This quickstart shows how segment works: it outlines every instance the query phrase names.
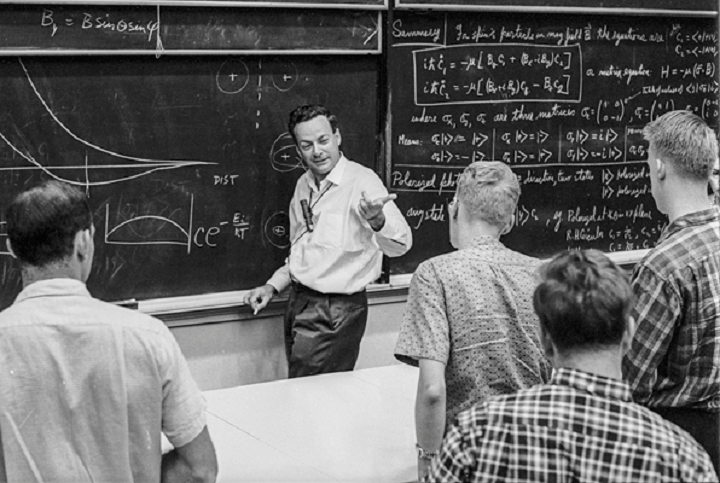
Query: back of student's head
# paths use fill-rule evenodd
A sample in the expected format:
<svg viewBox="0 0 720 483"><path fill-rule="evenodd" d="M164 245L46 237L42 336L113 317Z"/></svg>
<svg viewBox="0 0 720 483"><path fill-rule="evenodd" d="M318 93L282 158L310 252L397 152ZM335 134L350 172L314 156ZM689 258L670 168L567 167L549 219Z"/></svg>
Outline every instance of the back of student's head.
<svg viewBox="0 0 720 483"><path fill-rule="evenodd" d="M689 111L672 111L664 114L646 125L643 131L645 139L655 147L659 156L672 162L678 174L688 179L706 182L718 153L718 146L716 135L703 119Z"/></svg>
<svg viewBox="0 0 720 483"><path fill-rule="evenodd" d="M620 344L624 333L633 299L632 289L629 284L627 274L600 251L592 250L573 250L557 254L551 261L544 265L541 271L541 281L534 292L533 305L540 322L556 346L561 351L592 350L607 348Z"/></svg>
<svg viewBox="0 0 720 483"><path fill-rule="evenodd" d="M295 141L295 128L298 124L309 121L317 117L322 116L327 118L333 133L337 131L338 125L338 121L336 116L330 112L330 110L323 106L318 104L306 105L299 106L292 111L289 116L288 129L289 132Z"/></svg>
<svg viewBox="0 0 720 483"><path fill-rule="evenodd" d="M22 263L38 267L62 260L73 253L75 235L80 231L88 229L92 226L92 215L85 193L70 184L50 180L17 195L6 210L7 234L14 254Z"/></svg>
<svg viewBox="0 0 720 483"><path fill-rule="evenodd" d="M508 166L501 162L475 162L466 167L458 179L457 193L458 199L462 200L472 217L502 228L510 224L520 195L520 186L517 177Z"/></svg>

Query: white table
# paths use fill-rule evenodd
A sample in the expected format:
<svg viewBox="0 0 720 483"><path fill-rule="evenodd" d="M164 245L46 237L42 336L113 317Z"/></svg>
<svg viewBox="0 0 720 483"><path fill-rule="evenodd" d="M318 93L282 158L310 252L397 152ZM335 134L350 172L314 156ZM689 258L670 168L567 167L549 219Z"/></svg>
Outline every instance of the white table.
<svg viewBox="0 0 720 483"><path fill-rule="evenodd" d="M208 423L210 434L215 444L219 466L218 483L265 482L281 483L300 482L357 482L388 483L413 481L417 476L415 451L414 406L418 375L417 368L399 365L250 385L204 392L208 405Z"/></svg>

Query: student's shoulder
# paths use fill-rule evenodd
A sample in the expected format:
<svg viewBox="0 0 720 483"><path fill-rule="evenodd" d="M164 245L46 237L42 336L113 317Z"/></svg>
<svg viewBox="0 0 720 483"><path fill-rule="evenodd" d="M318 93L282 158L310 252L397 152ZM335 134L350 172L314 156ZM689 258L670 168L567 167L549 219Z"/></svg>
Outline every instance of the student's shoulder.
<svg viewBox="0 0 720 483"><path fill-rule="evenodd" d="M635 411L634 417L636 424L640 424L644 433L653 435L652 444L656 445L660 451L671 451L679 449L687 455L692 455L699 458L705 451L697 441L686 431L674 423L666 419L644 406L633 402L632 406Z"/></svg>
<svg viewBox="0 0 720 483"><path fill-rule="evenodd" d="M455 250L450 252L434 256L426 259L419 264L416 270L422 272L435 271L438 269L460 265L463 266L468 263L467 255L461 251L463 250Z"/></svg>
<svg viewBox="0 0 720 483"><path fill-rule="evenodd" d="M122 327L126 330L155 334L159 336L165 336L169 331L168 327L160 320L150 315L137 310L124 307L96 299L93 299L93 303L98 314L98 316Z"/></svg>

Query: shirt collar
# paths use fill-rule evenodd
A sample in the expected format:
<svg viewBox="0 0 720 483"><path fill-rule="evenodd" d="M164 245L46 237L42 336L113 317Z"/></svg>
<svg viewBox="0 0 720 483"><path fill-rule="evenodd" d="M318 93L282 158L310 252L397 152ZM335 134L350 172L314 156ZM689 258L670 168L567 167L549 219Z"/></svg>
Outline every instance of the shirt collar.
<svg viewBox="0 0 720 483"><path fill-rule="evenodd" d="M717 207L713 207L708 209L688 214L678 218L667 226L659 238L658 243L663 241L675 233L683 229L690 227L704 225L708 223L708 222L720 220L720 209Z"/></svg>
<svg viewBox="0 0 720 483"><path fill-rule="evenodd" d="M321 186L327 182L329 182L335 185L340 185L346 169L348 165L348 160L341 151L339 161L335 166L321 183ZM312 190L317 191L318 189L315 183L315 178L314 173L310 170L308 170L307 182Z"/></svg>
<svg viewBox="0 0 720 483"><path fill-rule="evenodd" d="M40 297L57 296L85 296L90 297L90 294L85 284L78 280L67 278L57 278L53 279L41 280L33 283L24 288L15 300L16 304L28 299Z"/></svg>
<svg viewBox="0 0 720 483"><path fill-rule="evenodd" d="M502 245L498 239L494 237L485 235L481 235L474 238L469 242L466 248L477 248L492 247Z"/></svg>
<svg viewBox="0 0 720 483"><path fill-rule="evenodd" d="M575 369L563 367L555 370L550 382L550 384L568 386L580 391L586 392L592 395L628 402L632 402L632 399L630 387L624 382L619 380L605 377Z"/></svg>

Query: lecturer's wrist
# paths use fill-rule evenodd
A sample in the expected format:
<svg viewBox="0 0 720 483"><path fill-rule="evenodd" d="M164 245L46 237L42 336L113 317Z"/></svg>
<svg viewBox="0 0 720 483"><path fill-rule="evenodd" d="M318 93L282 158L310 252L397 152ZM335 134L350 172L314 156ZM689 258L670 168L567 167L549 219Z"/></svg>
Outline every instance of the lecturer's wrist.
<svg viewBox="0 0 720 483"><path fill-rule="evenodd" d="M385 214L381 211L376 215L367 219L367 221L373 230L377 232L381 230L384 226L385 222Z"/></svg>

